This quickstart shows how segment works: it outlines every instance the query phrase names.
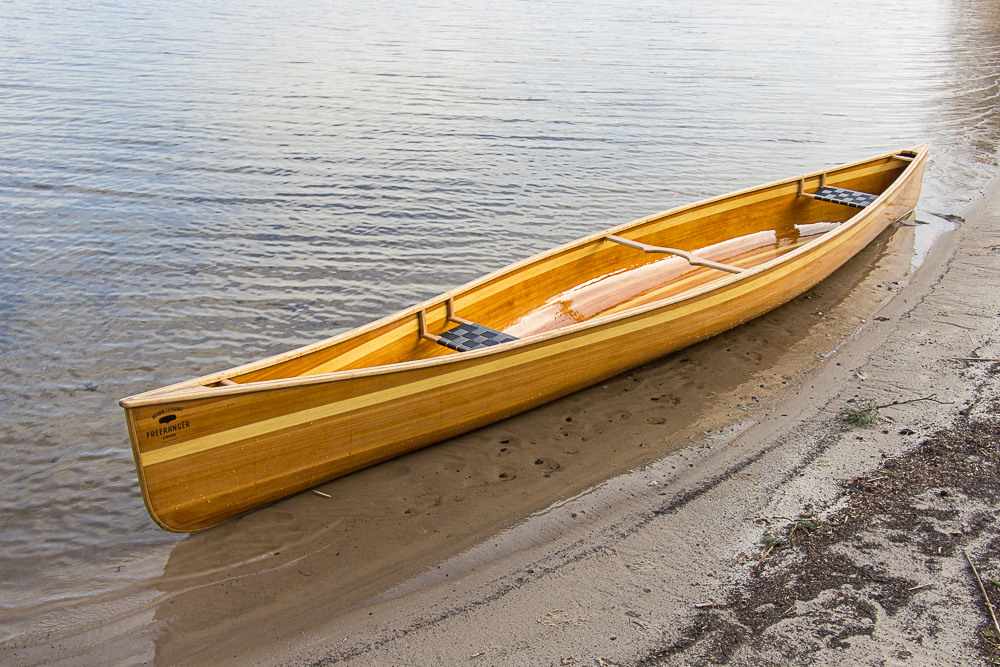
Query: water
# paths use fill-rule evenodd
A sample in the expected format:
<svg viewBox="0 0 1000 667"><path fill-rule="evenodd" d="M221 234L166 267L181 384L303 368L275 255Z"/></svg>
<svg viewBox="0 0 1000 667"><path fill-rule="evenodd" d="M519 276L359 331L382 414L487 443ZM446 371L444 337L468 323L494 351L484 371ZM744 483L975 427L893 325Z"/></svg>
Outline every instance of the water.
<svg viewBox="0 0 1000 667"><path fill-rule="evenodd" d="M22 633L39 611L155 576L179 538L156 529L142 508L118 398L284 351L357 326L561 242L681 203L927 141L934 145L921 207L915 266L947 222L997 169L1000 8L984 0L790 5L772 0L715 3L519 2L299 3L294 14L264 2L40 4L15 0L0 4L0 481L0 640Z"/></svg>

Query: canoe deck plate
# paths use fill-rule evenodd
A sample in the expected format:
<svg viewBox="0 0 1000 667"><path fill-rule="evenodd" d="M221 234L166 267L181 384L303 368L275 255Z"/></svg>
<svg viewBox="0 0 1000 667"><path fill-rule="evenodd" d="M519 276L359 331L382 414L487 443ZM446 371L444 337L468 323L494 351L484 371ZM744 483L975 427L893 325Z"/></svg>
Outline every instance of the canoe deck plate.
<svg viewBox="0 0 1000 667"><path fill-rule="evenodd" d="M830 186L823 186L812 195L814 199L827 202L845 205L856 208L863 209L875 201L878 196L876 195Z"/></svg>
<svg viewBox="0 0 1000 667"><path fill-rule="evenodd" d="M479 324L469 322L461 324L441 334L436 343L460 352L470 351L513 341L520 340L515 337Z"/></svg>

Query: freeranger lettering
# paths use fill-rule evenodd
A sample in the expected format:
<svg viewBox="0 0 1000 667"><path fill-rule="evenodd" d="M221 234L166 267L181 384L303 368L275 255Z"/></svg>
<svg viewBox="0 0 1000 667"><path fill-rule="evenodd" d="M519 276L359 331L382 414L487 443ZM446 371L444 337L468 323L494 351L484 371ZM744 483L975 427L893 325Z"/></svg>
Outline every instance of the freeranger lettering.
<svg viewBox="0 0 1000 667"><path fill-rule="evenodd" d="M147 432L147 439L161 436L190 427L190 420L182 420L164 427L155 429Z"/></svg>

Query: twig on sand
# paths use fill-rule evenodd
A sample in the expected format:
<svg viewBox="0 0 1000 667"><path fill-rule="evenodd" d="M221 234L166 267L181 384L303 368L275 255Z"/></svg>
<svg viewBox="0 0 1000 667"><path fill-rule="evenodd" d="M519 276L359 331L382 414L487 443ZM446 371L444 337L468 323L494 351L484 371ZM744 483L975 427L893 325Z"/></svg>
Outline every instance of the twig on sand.
<svg viewBox="0 0 1000 667"><path fill-rule="evenodd" d="M982 594L992 620L997 637L1000 637L1000 625L995 614L994 607L989 598L979 574L967 551L963 549L963 552L974 574Z"/></svg>
<svg viewBox="0 0 1000 667"><path fill-rule="evenodd" d="M312 490L313 493L322 497L329 498L333 497L332 496L314 489L315 490Z"/></svg>
<svg viewBox="0 0 1000 667"><path fill-rule="evenodd" d="M944 402L937 399L935 394L902 401L893 401L887 404L877 405L874 400L870 399L859 402L859 408L845 407L840 410L839 417L843 420L856 425L865 427L874 425L880 420L879 410L890 407L899 406L920 401L932 401L944 405L949 405L953 402Z"/></svg>
<svg viewBox="0 0 1000 667"><path fill-rule="evenodd" d="M933 583L928 583L926 584L920 585L909 588L908 591L915 591L923 589L928 587L933 586Z"/></svg>
<svg viewBox="0 0 1000 667"><path fill-rule="evenodd" d="M902 401L894 401L888 404L882 405L877 405L876 408L879 409L921 401L929 400L939 404L948 405L953 404L953 402L943 402L936 399L936 394L932 394L928 396Z"/></svg>
<svg viewBox="0 0 1000 667"><path fill-rule="evenodd" d="M763 562L775 547L779 545L775 544L771 546L770 547L764 555L757 563L754 567L760 567Z"/></svg>
<svg viewBox="0 0 1000 667"><path fill-rule="evenodd" d="M953 357L948 360L955 361L982 362L996 362L1000 361L1000 358L992 358L970 357L963 358L961 357Z"/></svg>

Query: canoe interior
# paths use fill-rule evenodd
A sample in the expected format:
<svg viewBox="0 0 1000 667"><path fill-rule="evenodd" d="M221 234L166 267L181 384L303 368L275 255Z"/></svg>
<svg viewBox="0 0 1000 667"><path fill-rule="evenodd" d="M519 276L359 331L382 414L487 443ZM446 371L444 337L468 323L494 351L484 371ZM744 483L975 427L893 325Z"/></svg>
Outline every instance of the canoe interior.
<svg viewBox="0 0 1000 667"><path fill-rule="evenodd" d="M445 298L452 296L458 316L521 338L552 331L563 327L675 297L732 275L715 269L691 266L686 260L672 255L649 254L611 242L601 235L569 245L425 304L428 332L437 334L455 325L446 320ZM824 236L858 213L858 209L797 196L797 185L784 183L654 216L615 231L619 235L647 244L682 249L714 261L748 269L759 266ZM229 380L240 384L292 378L390 365L410 361L460 354L420 337L416 313L411 309L356 333L339 336L305 353L229 376ZM827 184L879 195L898 178L909 163L889 156L827 173ZM804 181L807 192L819 187L818 175Z"/></svg>

